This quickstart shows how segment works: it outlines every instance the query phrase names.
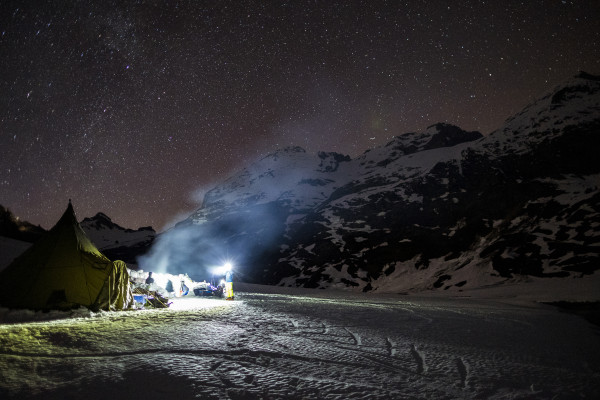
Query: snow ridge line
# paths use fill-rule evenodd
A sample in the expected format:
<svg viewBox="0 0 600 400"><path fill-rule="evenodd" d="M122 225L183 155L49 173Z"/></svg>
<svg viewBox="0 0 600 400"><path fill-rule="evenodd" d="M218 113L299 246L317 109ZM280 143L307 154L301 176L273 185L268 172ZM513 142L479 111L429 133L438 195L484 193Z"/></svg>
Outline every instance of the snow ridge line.
<svg viewBox="0 0 600 400"><path fill-rule="evenodd" d="M457 368L460 378L460 387L465 388L467 387L470 374L469 366L461 357L457 357L456 360L456 364Z"/></svg>
<svg viewBox="0 0 600 400"><path fill-rule="evenodd" d="M327 363L345 366L351 366L363 369L364 365L357 363L352 363L323 358L308 357L289 353L282 353L266 350L253 350L247 349L229 350L225 349L221 350L209 349L148 349L144 350L119 352L112 352L93 354L60 354L56 355L29 353L23 352L1 352L0 357L24 357L56 359L67 359L71 358L75 359L113 357L121 357L141 355L172 354L178 354L204 356L221 356L225 355L232 356L248 356L256 358L263 356L275 359L289 359L302 362Z"/></svg>

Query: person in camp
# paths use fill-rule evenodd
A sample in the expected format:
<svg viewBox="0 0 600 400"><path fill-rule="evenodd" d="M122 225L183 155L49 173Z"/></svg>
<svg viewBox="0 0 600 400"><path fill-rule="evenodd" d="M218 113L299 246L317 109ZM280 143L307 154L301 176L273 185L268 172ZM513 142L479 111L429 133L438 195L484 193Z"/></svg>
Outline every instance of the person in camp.
<svg viewBox="0 0 600 400"><path fill-rule="evenodd" d="M232 284L233 284L233 272L230 266L227 270L225 277L225 294L226 300L234 300L234 296Z"/></svg>
<svg viewBox="0 0 600 400"><path fill-rule="evenodd" d="M152 272L149 272L145 282L147 283L145 284L150 284L154 283L154 278L152 276Z"/></svg>
<svg viewBox="0 0 600 400"><path fill-rule="evenodd" d="M186 285L184 280L181 280L180 287L180 295L183 296L187 296L189 292L189 287Z"/></svg>
<svg viewBox="0 0 600 400"><path fill-rule="evenodd" d="M169 279L166 284L165 289L165 290L170 294L174 293L174 289L173 282Z"/></svg>

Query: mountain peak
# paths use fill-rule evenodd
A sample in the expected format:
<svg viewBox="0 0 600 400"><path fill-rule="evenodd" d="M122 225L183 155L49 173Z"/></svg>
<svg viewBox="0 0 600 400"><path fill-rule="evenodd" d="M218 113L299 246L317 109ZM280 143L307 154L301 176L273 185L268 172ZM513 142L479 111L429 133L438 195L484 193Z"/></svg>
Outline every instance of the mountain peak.
<svg viewBox="0 0 600 400"><path fill-rule="evenodd" d="M284 157L289 155L298 154L302 154L307 153L305 149L299 146L289 146L277 149L271 153L267 154L266 156L262 158L262 160L270 158L272 158L276 160L280 157Z"/></svg>
<svg viewBox="0 0 600 400"><path fill-rule="evenodd" d="M111 259L119 259L131 264L136 264L136 257L146 252L152 243L156 235L155 231L150 227L143 227L136 230L128 229L122 227L115 223L104 213L98 212L95 216L83 219L80 224L90 239L96 246L104 254Z"/></svg>
<svg viewBox="0 0 600 400"><path fill-rule="evenodd" d="M306 150L303 148L299 146L287 146L280 150L281 152L290 153L306 153Z"/></svg>
<svg viewBox="0 0 600 400"><path fill-rule="evenodd" d="M281 148L237 173L207 193L202 207L176 227L193 229L166 233L185 248L194 249L195 266L213 263L210 247L233 249L244 261L239 271L251 282L291 286L349 288L395 292L437 289L455 291L523 280L530 276L541 278L578 278L598 272L598 254L590 249L597 245L600 230L597 225L599 193L597 181L600 173L596 152L600 105L600 78L581 72L535 101L493 133L485 136L476 131L466 131L449 123L437 123L419 131L394 136L387 144L374 147L356 158L325 152L311 154L298 147ZM165 240L161 241L148 264L157 264L171 258L173 269L181 256Z"/></svg>
<svg viewBox="0 0 600 400"><path fill-rule="evenodd" d="M93 218L93 219L100 220L105 220L111 222L112 222L111 218L109 217L105 214L101 212L98 212Z"/></svg>
<svg viewBox="0 0 600 400"><path fill-rule="evenodd" d="M451 147L461 143L473 141L484 136L478 131L465 131L455 125L444 123L438 123L428 126L424 131L418 132L409 132L396 136L388 143L384 147L391 149L392 152L391 159L395 159L403 155L407 155L422 151L445 147Z"/></svg>
<svg viewBox="0 0 600 400"><path fill-rule="evenodd" d="M443 147L450 147L458 144L475 140L482 138L483 136L479 131L465 131L458 127L457 126L445 123L438 123L428 127L426 132L433 134L430 140L423 146L426 150Z"/></svg>
<svg viewBox="0 0 600 400"><path fill-rule="evenodd" d="M590 74L584 71L579 71L579 73L575 75L575 78L582 79L597 81L600 81L600 75L596 75Z"/></svg>
<svg viewBox="0 0 600 400"><path fill-rule="evenodd" d="M590 74L580 70L578 74L563 84L554 89L551 99L551 105L562 105L572 100L583 96L597 94L600 90L600 76Z"/></svg>
<svg viewBox="0 0 600 400"><path fill-rule="evenodd" d="M133 232L141 230L149 231L153 231L152 227L143 227L136 230L125 228L112 221L112 219L103 212L99 212L92 217L87 217L83 219L80 223L84 229L89 229L102 230L106 229L111 230L115 230L127 232Z"/></svg>
<svg viewBox="0 0 600 400"><path fill-rule="evenodd" d="M455 125L441 122L438 122L438 123L431 125L426 128L426 132L436 133L448 129L461 129L456 126Z"/></svg>
<svg viewBox="0 0 600 400"><path fill-rule="evenodd" d="M561 135L567 127L595 123L600 107L598 106L600 99L600 76L594 75L582 71L571 77L528 105L518 113L508 118L502 128L488 135L503 142L498 148L498 152L504 152L510 148L520 152L525 151L524 143L529 147Z"/></svg>
<svg viewBox="0 0 600 400"><path fill-rule="evenodd" d="M106 227L110 229L125 229L112 222L111 218L102 212L98 212L95 216L91 217L85 217L80 223L89 226L93 226L97 229L102 227Z"/></svg>

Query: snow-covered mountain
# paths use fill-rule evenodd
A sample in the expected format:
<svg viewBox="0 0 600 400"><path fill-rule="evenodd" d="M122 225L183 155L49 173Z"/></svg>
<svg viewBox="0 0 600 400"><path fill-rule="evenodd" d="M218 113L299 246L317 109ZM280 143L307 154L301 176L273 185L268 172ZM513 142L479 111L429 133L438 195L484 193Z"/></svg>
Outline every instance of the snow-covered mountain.
<svg viewBox="0 0 600 400"><path fill-rule="evenodd" d="M360 290L402 291L432 289L463 289L537 277L577 279L600 268L600 163L597 158L600 130L600 78L582 72L528 106L487 137L446 124L436 124L421 132L401 134L384 146L368 151L354 159L335 153L309 154L299 147L280 150L247 167L207 193L202 207L173 230L188 229L191 242L185 244L206 255L219 246L238 258L243 279L256 282L307 287L353 287ZM168 265L167 247L155 249Z"/></svg>
<svg viewBox="0 0 600 400"><path fill-rule="evenodd" d="M100 212L93 217L89 218L84 218L80 223L80 225L97 248L111 260L119 259L124 261L129 264L135 264L137 256L145 253L151 246L156 236L156 232L150 227L142 227L136 230L128 229L122 227L112 221L108 216Z"/></svg>

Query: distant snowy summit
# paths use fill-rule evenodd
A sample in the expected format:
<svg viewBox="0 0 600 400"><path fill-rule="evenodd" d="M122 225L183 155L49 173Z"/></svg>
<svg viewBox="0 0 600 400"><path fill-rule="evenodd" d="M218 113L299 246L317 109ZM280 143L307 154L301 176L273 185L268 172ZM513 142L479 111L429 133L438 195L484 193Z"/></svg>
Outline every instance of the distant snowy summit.
<svg viewBox="0 0 600 400"><path fill-rule="evenodd" d="M407 133L396 137L380 150L370 150L355 160L351 160L349 156L333 152L307 153L302 147L287 147L269 154L231 177L211 190L205 195L203 206L192 215L183 223L202 223L211 218L244 207L277 202L288 207L292 213L308 212L328 199L335 190L362 176L374 166L382 167L402 156L424 150L451 146L481 138L480 132L466 132L455 126L441 123L428 127L424 133Z"/></svg>
<svg viewBox="0 0 600 400"><path fill-rule="evenodd" d="M245 168L208 192L204 198L203 207L189 218L195 222L201 222L207 219L241 207L247 207L274 202L279 202L299 211L311 209L326 199L331 192L336 187L335 183L340 177L350 173L344 164L350 162L350 157L335 153L328 153L310 154L300 147L288 147L274 152Z"/></svg>
<svg viewBox="0 0 600 400"><path fill-rule="evenodd" d="M581 72L527 106L520 112L506 120L504 126L489 135L486 150L502 152L510 149L515 152L526 152L529 147L539 145L543 142L568 133L570 127L592 125L597 123L600 110L599 98L600 86L600 77Z"/></svg>
<svg viewBox="0 0 600 400"><path fill-rule="evenodd" d="M124 228L113 222L106 214L99 212L93 217L85 218L79 223L88 236L98 249L110 259L119 259L124 261L129 264L135 264L138 256L147 252L156 237L156 232L150 227L142 227L136 230Z"/></svg>
<svg viewBox="0 0 600 400"><path fill-rule="evenodd" d="M240 260L239 273L248 281L290 286L351 288L364 291L460 290L538 278L582 279L600 269L600 164L597 159L600 130L600 78L582 72L559 86L507 120L503 126L485 138L478 132L468 132L450 124L435 124L423 131L398 135L385 145L370 150L355 158L333 153L310 154L298 147L281 149L246 167L207 193L202 207L174 229L188 229L190 240L186 247L202 246L203 255L216 247L226 249ZM156 253L168 264L177 264L176 258L157 243Z"/></svg>

